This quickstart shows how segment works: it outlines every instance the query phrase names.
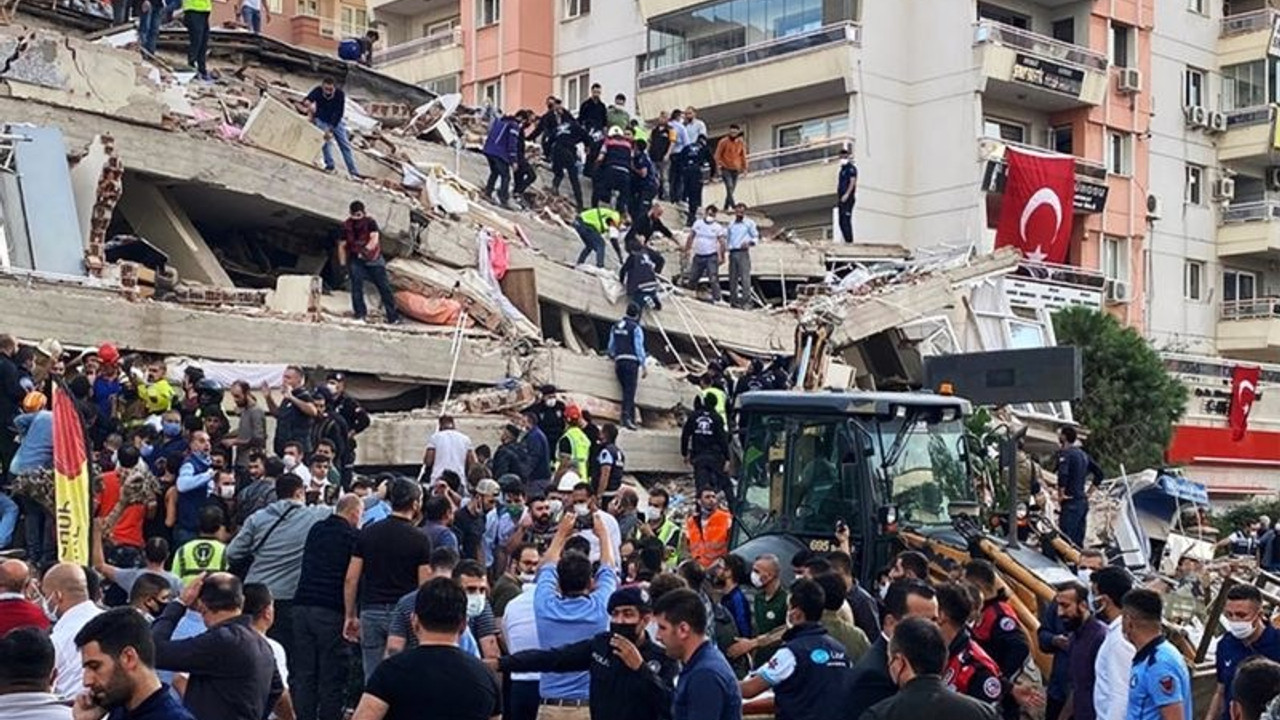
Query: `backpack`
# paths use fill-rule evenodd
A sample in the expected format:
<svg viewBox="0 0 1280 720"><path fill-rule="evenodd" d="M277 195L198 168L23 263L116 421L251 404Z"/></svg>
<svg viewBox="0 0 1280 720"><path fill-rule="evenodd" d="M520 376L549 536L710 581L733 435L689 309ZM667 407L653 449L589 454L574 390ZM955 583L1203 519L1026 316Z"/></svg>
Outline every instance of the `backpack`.
<svg viewBox="0 0 1280 720"><path fill-rule="evenodd" d="M341 60L355 61L359 60L361 56L361 46L360 41L354 38L350 38L340 41L338 47L338 55Z"/></svg>

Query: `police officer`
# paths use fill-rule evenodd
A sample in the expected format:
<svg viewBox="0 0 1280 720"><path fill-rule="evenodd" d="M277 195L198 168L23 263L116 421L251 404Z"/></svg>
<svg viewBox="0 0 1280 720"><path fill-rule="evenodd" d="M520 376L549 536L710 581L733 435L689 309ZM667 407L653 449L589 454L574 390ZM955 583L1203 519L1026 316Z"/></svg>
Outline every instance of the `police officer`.
<svg viewBox="0 0 1280 720"><path fill-rule="evenodd" d="M640 308L636 303L628 304L625 316L614 324L610 333L608 345L608 356L615 361L615 372L622 390L622 426L631 430L636 429L635 420L635 397L639 377L647 375L644 332L639 322Z"/></svg>
<svg viewBox="0 0 1280 720"><path fill-rule="evenodd" d="M1006 694L999 667L972 637L967 628L967 622L973 613L974 603L969 588L953 582L936 587L936 593L939 609L939 628L948 646L948 660L943 680L946 685L960 693L997 706Z"/></svg>
<svg viewBox="0 0 1280 720"><path fill-rule="evenodd" d="M625 471L625 456L622 450L617 446L618 432L618 427L611 423L607 423L602 426L600 447L596 452L596 463L597 467L593 490L597 498L604 499L609 499L620 489L623 475Z"/></svg>
<svg viewBox="0 0 1280 720"><path fill-rule="evenodd" d="M1192 720L1192 701L1190 676L1182 655L1164 636L1162 628L1162 600L1159 594L1150 590L1139 588L1127 592L1122 599L1123 634L1136 650L1132 663L1126 720Z"/></svg>
<svg viewBox="0 0 1280 720"><path fill-rule="evenodd" d="M852 688L853 670L845 647L832 637L820 622L825 604L825 595L821 586L809 579L801 579L792 586L788 602L787 621L790 626L782 638L783 645L769 660L740 683L743 699L753 698L770 689L774 692L777 720L843 720L847 711L846 703Z"/></svg>
<svg viewBox="0 0 1280 720"><path fill-rule="evenodd" d="M973 630L973 637L999 666L1002 676L1011 682L1019 675L1030 652L1029 644L1003 591L996 589L996 571L994 566L986 560L974 560L964 566L965 579L978 587L982 594L983 601L980 620Z"/></svg>
<svg viewBox="0 0 1280 720"><path fill-rule="evenodd" d="M492 668L505 672L589 672L589 708L591 720L650 720L670 718L675 677L678 673L678 664L649 638L645 629L653 618L647 590L635 586L618 589L610 595L607 606L610 617L609 630L582 641L548 650L528 650L485 662Z"/></svg>
<svg viewBox="0 0 1280 720"><path fill-rule="evenodd" d="M732 491L724 471L728 455L727 437L723 421L717 413L714 395L707 394L695 399L693 412L685 422L681 435L681 452L686 462L693 467L696 487L700 490L704 488L711 488L724 491L728 496Z"/></svg>

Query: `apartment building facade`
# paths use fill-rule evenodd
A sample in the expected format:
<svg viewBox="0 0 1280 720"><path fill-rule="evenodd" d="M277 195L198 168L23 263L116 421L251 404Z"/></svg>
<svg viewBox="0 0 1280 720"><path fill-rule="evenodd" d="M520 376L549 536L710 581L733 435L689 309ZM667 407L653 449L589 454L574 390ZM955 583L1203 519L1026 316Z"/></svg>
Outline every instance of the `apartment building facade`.
<svg viewBox="0 0 1280 720"><path fill-rule="evenodd" d="M369 27L370 10L362 0L263 0L263 5L269 15L263 18L262 34L284 42L326 54L336 54L338 42L343 38L363 36ZM233 0L214 0L211 20L214 27L236 20L235 11L238 4Z"/></svg>

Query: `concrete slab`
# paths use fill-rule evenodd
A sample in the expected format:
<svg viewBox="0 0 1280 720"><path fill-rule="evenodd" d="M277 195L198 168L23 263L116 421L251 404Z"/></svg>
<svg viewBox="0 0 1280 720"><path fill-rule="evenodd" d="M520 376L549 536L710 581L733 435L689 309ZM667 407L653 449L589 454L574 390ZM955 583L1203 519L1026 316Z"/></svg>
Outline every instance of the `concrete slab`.
<svg viewBox="0 0 1280 720"><path fill-rule="evenodd" d="M47 273L77 276L85 276L84 256L85 244L76 211L76 202L66 158L67 149L61 131L56 127L35 127L23 125L9 125L8 133L28 138L14 144L14 166L21 191L21 204L25 215L32 269ZM6 117L23 117L19 114Z"/></svg>
<svg viewBox="0 0 1280 720"><path fill-rule="evenodd" d="M177 270L182 280L222 287L234 287L234 283L185 212L163 188L134 178L126 184L118 207L138 234L169 255L169 265ZM126 164L131 156L125 154Z"/></svg>
<svg viewBox="0 0 1280 720"><path fill-rule="evenodd" d="M308 275L283 275L277 278L276 288L268 295L267 307L276 312L289 315L312 317L319 310L320 282L319 277Z"/></svg>
<svg viewBox="0 0 1280 720"><path fill-rule="evenodd" d="M83 241L87 247L92 229L93 209L97 202L98 186L108 162L108 155L100 135L90 143L85 154L70 170L70 175L75 202L76 215L80 226Z"/></svg>
<svg viewBox="0 0 1280 720"><path fill-rule="evenodd" d="M242 130L240 137L243 142L308 165L314 165L319 157L325 140L323 132L290 106L268 95L264 95L251 113Z"/></svg>

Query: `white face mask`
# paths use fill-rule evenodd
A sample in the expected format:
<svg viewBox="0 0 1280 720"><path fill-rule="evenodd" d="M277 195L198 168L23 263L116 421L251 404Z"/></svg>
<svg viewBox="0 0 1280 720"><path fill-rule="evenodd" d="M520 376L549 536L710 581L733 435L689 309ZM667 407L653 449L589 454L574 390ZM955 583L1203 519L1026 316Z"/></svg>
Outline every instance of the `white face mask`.
<svg viewBox="0 0 1280 720"><path fill-rule="evenodd" d="M589 504L584 503L575 504L574 509L575 514L579 516L586 516L590 514Z"/></svg>
<svg viewBox="0 0 1280 720"><path fill-rule="evenodd" d="M531 573L519 573L518 578L521 582L526 584L535 582L535 574Z"/></svg>
<svg viewBox="0 0 1280 720"><path fill-rule="evenodd" d="M661 509L651 506L647 506L643 509L646 520L651 522L659 519L662 515Z"/></svg>
<svg viewBox="0 0 1280 720"><path fill-rule="evenodd" d="M467 594L467 606L466 610L468 619L472 619L479 616L485 609L486 599L483 593Z"/></svg>
<svg viewBox="0 0 1280 720"><path fill-rule="evenodd" d="M757 588L761 588L765 585L762 576L758 572L753 570L750 575L750 580L752 585Z"/></svg>
<svg viewBox="0 0 1280 720"><path fill-rule="evenodd" d="M298 466L298 460L295 456L291 455L284 455L281 459L282 463L286 469L292 469Z"/></svg>
<svg viewBox="0 0 1280 720"><path fill-rule="evenodd" d="M557 499L550 499L549 503L551 515L553 519L558 518L563 510L563 504L561 500Z"/></svg>
<svg viewBox="0 0 1280 720"><path fill-rule="evenodd" d="M1240 640L1244 640L1250 637L1256 630L1255 623L1250 621L1235 621L1229 620L1220 616L1220 621L1224 629L1233 636Z"/></svg>
<svg viewBox="0 0 1280 720"><path fill-rule="evenodd" d="M1077 571L1077 577L1085 587L1089 587L1091 578L1092 570L1088 568L1079 568Z"/></svg>
<svg viewBox="0 0 1280 720"><path fill-rule="evenodd" d="M881 585L878 591L879 598L883 601L887 596L889 588L889 584Z"/></svg>
<svg viewBox="0 0 1280 720"><path fill-rule="evenodd" d="M217 487L220 498L229 499L234 497L236 489L234 485L221 485Z"/></svg>

